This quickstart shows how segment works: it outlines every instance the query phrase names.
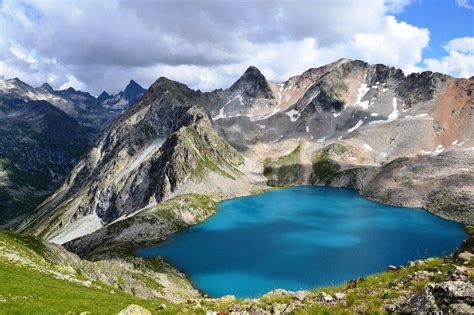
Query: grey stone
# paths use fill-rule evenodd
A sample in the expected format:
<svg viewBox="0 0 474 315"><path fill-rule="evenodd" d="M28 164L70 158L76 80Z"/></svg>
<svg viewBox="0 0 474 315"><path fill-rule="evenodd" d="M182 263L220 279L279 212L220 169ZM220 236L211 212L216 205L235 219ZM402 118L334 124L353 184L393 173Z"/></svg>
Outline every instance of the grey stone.
<svg viewBox="0 0 474 315"><path fill-rule="evenodd" d="M152 315L152 313L148 310L147 309L135 304L131 304L124 309L119 312L118 315Z"/></svg>
<svg viewBox="0 0 474 315"><path fill-rule="evenodd" d="M342 300L346 298L346 294L341 292L337 292L339 293L334 294L334 298L337 300Z"/></svg>

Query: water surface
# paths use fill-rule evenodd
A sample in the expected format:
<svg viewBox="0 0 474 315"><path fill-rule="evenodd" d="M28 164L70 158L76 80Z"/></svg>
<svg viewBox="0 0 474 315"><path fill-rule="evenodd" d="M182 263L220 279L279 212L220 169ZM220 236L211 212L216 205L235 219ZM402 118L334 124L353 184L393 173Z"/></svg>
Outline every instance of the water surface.
<svg viewBox="0 0 474 315"><path fill-rule="evenodd" d="M136 250L136 255L144 257L161 256L187 274L196 287L209 295L217 297L230 294L240 297L254 297L277 288L296 290L339 284L354 278L385 270L389 264L399 265L411 260L447 254L460 244L466 235L461 225L433 215L421 209L403 208L383 205L360 197L355 191L336 188L304 186L272 191L258 195L229 200L220 203L216 214L203 223L174 235L164 243Z"/></svg>

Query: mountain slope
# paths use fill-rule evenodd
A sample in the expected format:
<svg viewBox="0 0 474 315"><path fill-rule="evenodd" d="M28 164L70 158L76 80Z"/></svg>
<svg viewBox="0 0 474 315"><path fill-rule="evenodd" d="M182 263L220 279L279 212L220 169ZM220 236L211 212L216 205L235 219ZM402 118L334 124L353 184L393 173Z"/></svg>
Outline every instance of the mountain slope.
<svg viewBox="0 0 474 315"><path fill-rule="evenodd" d="M21 230L26 230L61 243L94 231L104 224L109 223L122 216L132 214L147 206L153 205L171 196L187 184L199 183L208 177L209 173L215 174L219 180L224 179L233 181L242 174L237 168L243 161L242 157L214 131L211 120L205 110L199 107L199 94L178 83L165 79L159 79L150 88L140 101L126 112L116 123L106 130L102 137L89 153L74 169L65 184L59 190L37 209L34 215L22 224Z"/></svg>
<svg viewBox="0 0 474 315"><path fill-rule="evenodd" d="M56 189L64 178L86 150L89 144L87 130L66 114L46 101L24 101L20 99L6 99L0 96L0 225L5 223L32 210L39 202Z"/></svg>
<svg viewBox="0 0 474 315"><path fill-rule="evenodd" d="M328 144L344 138L360 146L365 144L374 149L372 156L376 163L384 162L398 157L415 155L456 146L452 143L468 148L472 145L473 126L472 92L470 88L474 79L457 79L437 73L427 72L405 76L402 71L382 65L369 65L364 62L344 59L329 65L308 71L285 82L274 96L277 102L271 109L261 106L258 115L244 114L237 117L232 116L232 112L226 113L226 105L210 111L224 111L214 118L218 129L232 145L246 151L257 143L270 144L293 139L301 139L314 143ZM254 103L267 101L268 96L258 98ZM240 136L240 130L246 129L245 136Z"/></svg>
<svg viewBox="0 0 474 315"><path fill-rule="evenodd" d="M155 310L163 303L172 306L172 302L181 302L189 298L196 298L200 296L198 292L192 288L185 276L159 259L144 260L132 257L121 257L119 252L114 259L98 261L83 260L59 246L32 237L0 231L0 275L2 279L0 286L1 313L44 314L73 312L78 313L86 311L103 314L115 314L130 304L139 304Z"/></svg>

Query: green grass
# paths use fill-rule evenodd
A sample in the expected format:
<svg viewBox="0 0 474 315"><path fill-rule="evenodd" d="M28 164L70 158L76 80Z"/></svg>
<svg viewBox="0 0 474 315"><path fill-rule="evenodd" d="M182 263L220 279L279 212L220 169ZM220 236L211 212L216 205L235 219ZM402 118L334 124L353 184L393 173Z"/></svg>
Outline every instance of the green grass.
<svg viewBox="0 0 474 315"><path fill-rule="evenodd" d="M300 160L301 154L301 147L299 144L293 151L286 155L284 155L274 159L270 158L266 158L264 161L264 168L263 175L269 180L269 184L276 186L286 186L297 183L301 172L303 167Z"/></svg>
<svg viewBox="0 0 474 315"><path fill-rule="evenodd" d="M324 182L322 183L328 184L330 181L340 169L338 165L331 161L328 149L322 149L314 154L312 161L313 164L312 169L311 180L310 178L311 183Z"/></svg>
<svg viewBox="0 0 474 315"><path fill-rule="evenodd" d="M48 256L56 253L49 252L43 242L33 237L0 231L0 252L2 247L32 263L21 264L11 261L0 255L0 314L78 314L84 311L89 311L93 314L115 314L129 305L134 304L140 305L157 314L161 304L166 304L167 309L164 313L175 314L181 306L159 298L147 300L130 295L119 289L111 287L104 283L94 281L90 287L71 281L57 278L51 274L39 270L43 269L53 271L59 270L62 266L52 262L58 258ZM76 279L81 279L80 270L76 270L78 275ZM143 274L143 281L149 282Z"/></svg>

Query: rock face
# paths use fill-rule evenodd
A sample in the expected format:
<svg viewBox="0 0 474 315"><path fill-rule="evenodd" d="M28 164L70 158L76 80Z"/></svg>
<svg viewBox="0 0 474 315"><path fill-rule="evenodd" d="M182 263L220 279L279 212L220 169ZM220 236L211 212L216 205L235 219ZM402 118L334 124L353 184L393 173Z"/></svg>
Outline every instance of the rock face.
<svg viewBox="0 0 474 315"><path fill-rule="evenodd" d="M89 144L87 130L62 111L45 101L24 101L20 99L9 99L0 97L0 225L29 212L43 199L53 192L86 150Z"/></svg>

